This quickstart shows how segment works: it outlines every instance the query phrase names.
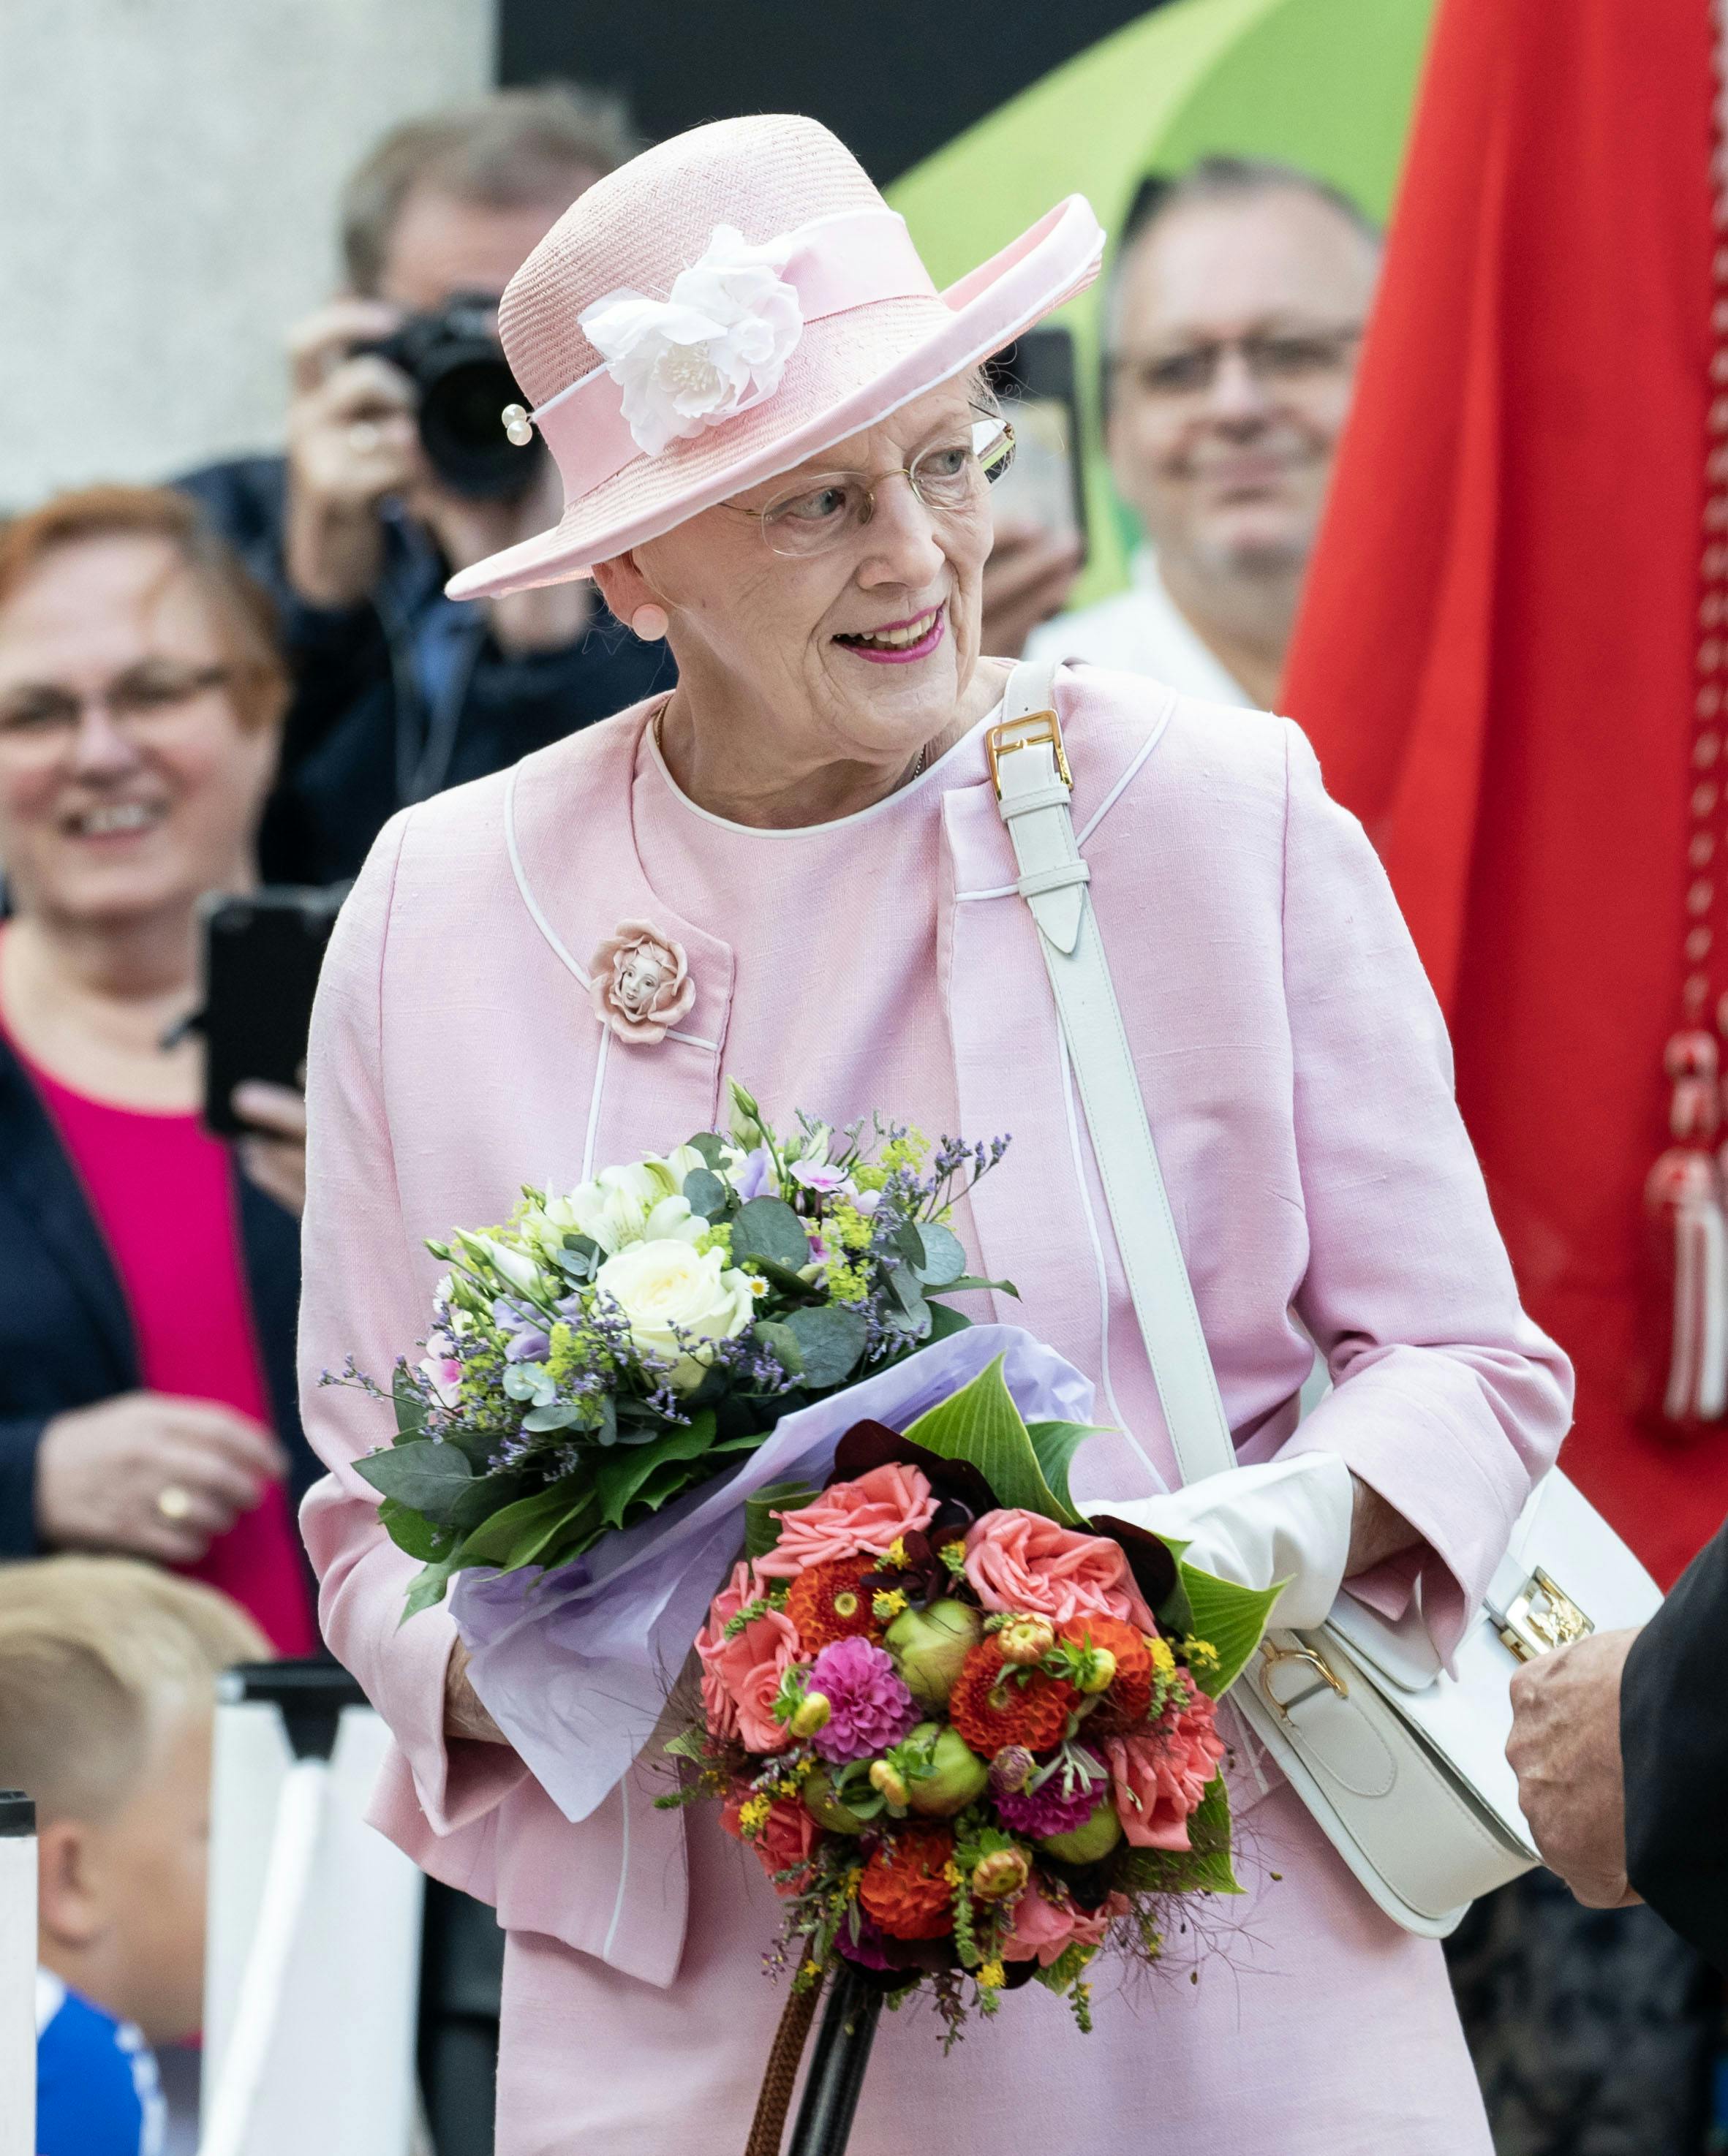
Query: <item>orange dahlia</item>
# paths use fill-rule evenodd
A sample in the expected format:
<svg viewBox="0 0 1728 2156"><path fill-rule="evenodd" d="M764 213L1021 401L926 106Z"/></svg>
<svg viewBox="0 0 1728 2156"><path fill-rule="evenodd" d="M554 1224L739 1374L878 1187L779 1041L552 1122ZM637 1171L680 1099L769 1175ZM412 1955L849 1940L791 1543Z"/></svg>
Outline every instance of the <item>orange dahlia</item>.
<svg viewBox="0 0 1728 2156"><path fill-rule="evenodd" d="M868 1553L819 1563L805 1569L792 1581L784 1608L805 1653L813 1654L842 1638L858 1635L879 1643L882 1629L873 1614L872 1593L862 1583L879 1569L880 1560Z"/></svg>
<svg viewBox="0 0 1728 2156"><path fill-rule="evenodd" d="M1005 1661L996 1635L990 1635L968 1653L949 1700L949 1718L968 1745L986 1760L1006 1746L1021 1745L1035 1753L1050 1748L1061 1741L1077 1692L1067 1680L1035 1667L1023 1667Z"/></svg>
<svg viewBox="0 0 1728 2156"><path fill-rule="evenodd" d="M1060 1638L1073 1645L1106 1650L1115 1658L1115 1676L1084 1723L1086 1735L1123 1733L1144 1723L1149 1709L1153 1689L1153 1661L1147 1637L1129 1624L1107 1615L1086 1614L1060 1626Z"/></svg>
<svg viewBox="0 0 1728 2156"><path fill-rule="evenodd" d="M947 1871L954 1859L954 1840L948 1829L934 1826L906 1826L880 1845L867 1864L859 1888L859 1900L867 1914L890 1937L907 1941L937 1938L953 1929L953 1886Z"/></svg>

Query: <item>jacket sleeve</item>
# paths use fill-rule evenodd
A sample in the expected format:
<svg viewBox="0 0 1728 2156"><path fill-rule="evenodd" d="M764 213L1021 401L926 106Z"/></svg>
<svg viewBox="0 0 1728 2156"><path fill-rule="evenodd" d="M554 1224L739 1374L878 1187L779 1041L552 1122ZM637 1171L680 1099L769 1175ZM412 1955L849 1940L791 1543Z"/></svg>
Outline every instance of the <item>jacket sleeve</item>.
<svg viewBox="0 0 1728 2156"><path fill-rule="evenodd" d="M1718 1967L1728 1972L1728 1841L1724 1838L1722 1791L1728 1777L1728 1727L1721 1711L1723 1663L1728 1654L1728 1527L1725 1527L1689 1567L1660 1610L1633 1644L1623 1672L1620 1713L1626 1798L1628 1871L1632 1885L1658 1912Z"/></svg>
<svg viewBox="0 0 1728 2156"><path fill-rule="evenodd" d="M35 1522L35 1474L37 1450L49 1418L44 1415L0 1416L0 1560L35 1556L41 1549Z"/></svg>
<svg viewBox="0 0 1728 2156"><path fill-rule="evenodd" d="M387 1437L388 1409L353 1387L322 1382L349 1362L386 1386L395 1362L425 1335L434 1265L411 1242L402 1217L384 1100L381 1014L392 889L409 815L406 811L385 827L339 916L321 978L308 1060L308 1177L300 1348L302 1420L311 1443L331 1471L306 1497L301 1525L321 1585L320 1621L333 1654L353 1673L397 1739L428 1825L442 1835L483 1819L527 1774L514 1753L496 1746L445 1740L444 1681L455 1629L443 1605L400 1622L404 1596L419 1565L390 1543L378 1521L378 1496L350 1464Z"/></svg>
<svg viewBox="0 0 1728 2156"><path fill-rule="evenodd" d="M1551 1465L1571 1419L1572 1378L1568 1361L1525 1314L1474 1154L1453 1098L1451 1055L1443 1019L1382 869L1358 822L1325 795L1314 753L1296 726L1288 725L1284 898L1285 980L1293 1048L1294 1120L1310 1256L1295 1306L1326 1360L1334 1384L1283 1450L1332 1450L1418 1530L1423 1547L1349 1584L1383 1615L1399 1616L1419 1584L1426 1628L1441 1655L1448 1658L1484 1593L1534 1481Z"/></svg>

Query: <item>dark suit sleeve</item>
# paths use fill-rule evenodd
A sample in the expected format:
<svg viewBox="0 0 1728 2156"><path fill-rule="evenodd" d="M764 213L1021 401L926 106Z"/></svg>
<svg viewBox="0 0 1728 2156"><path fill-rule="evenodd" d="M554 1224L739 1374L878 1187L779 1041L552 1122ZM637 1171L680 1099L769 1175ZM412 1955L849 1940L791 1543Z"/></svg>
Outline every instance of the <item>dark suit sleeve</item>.
<svg viewBox="0 0 1728 2156"><path fill-rule="evenodd" d="M35 1517L35 1476L37 1448L49 1419L45 1416L0 1416L0 1560L33 1556L39 1553Z"/></svg>
<svg viewBox="0 0 1728 2156"><path fill-rule="evenodd" d="M1626 1781L1628 1873L1632 1884L1659 1915L1720 1968L1728 1970L1728 1527L1725 1527L1694 1562L1632 1649L1622 1679L1621 1725Z"/></svg>

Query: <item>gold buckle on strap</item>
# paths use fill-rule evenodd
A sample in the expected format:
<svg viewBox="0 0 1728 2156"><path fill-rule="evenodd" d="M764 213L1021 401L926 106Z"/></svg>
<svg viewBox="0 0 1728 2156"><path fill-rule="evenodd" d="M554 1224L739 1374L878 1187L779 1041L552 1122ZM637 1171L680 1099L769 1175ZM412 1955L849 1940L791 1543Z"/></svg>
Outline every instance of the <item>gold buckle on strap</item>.
<svg viewBox="0 0 1728 2156"><path fill-rule="evenodd" d="M1593 1633L1593 1622L1545 1571L1538 1567L1509 1606L1499 1636L1520 1661L1530 1661Z"/></svg>
<svg viewBox="0 0 1728 2156"><path fill-rule="evenodd" d="M1047 742L1053 750L1055 766L1062 783L1072 789L1072 775L1066 755L1059 721L1054 709L1047 709L993 727L986 736L986 748L991 777L999 800L1002 794L1000 761L1003 757L1021 749Z"/></svg>
<svg viewBox="0 0 1728 2156"><path fill-rule="evenodd" d="M1276 1668L1288 1662L1304 1664L1340 1699L1348 1697L1349 1686L1314 1645L1281 1646L1268 1640L1262 1645L1263 1666L1259 1676L1260 1690L1269 1703L1287 1720L1290 1708L1313 1695L1319 1687L1314 1686L1287 1700L1280 1697L1272 1686L1272 1676Z"/></svg>

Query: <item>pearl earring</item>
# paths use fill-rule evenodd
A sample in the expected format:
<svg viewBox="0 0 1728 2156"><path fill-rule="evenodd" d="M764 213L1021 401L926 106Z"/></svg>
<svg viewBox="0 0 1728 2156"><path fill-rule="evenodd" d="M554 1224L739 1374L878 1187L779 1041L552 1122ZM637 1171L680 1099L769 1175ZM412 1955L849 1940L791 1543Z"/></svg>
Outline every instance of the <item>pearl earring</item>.
<svg viewBox="0 0 1728 2156"><path fill-rule="evenodd" d="M669 617L666 610L658 604L649 603L638 606L630 617L630 628L639 639L645 642L664 639L669 629Z"/></svg>

